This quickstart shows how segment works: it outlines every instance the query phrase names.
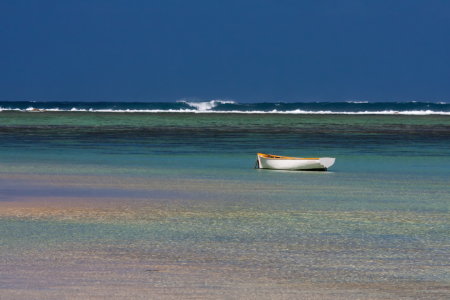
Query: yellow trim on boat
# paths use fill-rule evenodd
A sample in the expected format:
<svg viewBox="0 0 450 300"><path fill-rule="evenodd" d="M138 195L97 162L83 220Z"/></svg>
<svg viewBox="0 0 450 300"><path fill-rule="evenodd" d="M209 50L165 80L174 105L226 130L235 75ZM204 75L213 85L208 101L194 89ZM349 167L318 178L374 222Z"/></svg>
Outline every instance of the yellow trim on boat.
<svg viewBox="0 0 450 300"><path fill-rule="evenodd" d="M274 155L269 154L257 153L260 157L268 159L286 159L303 160L319 160L319 158L301 158L289 157Z"/></svg>

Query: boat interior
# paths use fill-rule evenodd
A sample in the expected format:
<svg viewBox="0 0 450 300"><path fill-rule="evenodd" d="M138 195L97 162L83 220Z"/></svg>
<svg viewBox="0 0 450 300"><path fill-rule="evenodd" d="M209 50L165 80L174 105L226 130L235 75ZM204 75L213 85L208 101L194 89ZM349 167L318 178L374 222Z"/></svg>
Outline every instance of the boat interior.
<svg viewBox="0 0 450 300"><path fill-rule="evenodd" d="M320 158L302 158L290 157L274 155L268 154L258 153L258 156L263 158L270 159L292 159L309 160L317 160Z"/></svg>

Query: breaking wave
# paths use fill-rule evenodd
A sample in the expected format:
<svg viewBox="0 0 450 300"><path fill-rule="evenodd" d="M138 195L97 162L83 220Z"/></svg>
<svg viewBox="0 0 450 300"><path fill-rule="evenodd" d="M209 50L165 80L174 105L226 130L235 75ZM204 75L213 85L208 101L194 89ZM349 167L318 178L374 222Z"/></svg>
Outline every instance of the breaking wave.
<svg viewBox="0 0 450 300"><path fill-rule="evenodd" d="M212 100L207 102L198 102L182 100L180 100L176 102L183 103L184 103L194 108L199 111L209 111L214 108L221 104L235 104L235 102L233 101L216 100Z"/></svg>

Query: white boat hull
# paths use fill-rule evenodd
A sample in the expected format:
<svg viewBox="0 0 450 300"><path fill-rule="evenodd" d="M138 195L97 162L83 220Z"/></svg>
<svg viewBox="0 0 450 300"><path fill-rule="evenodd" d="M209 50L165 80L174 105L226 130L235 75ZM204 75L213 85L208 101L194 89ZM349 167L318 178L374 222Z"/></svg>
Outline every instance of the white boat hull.
<svg viewBox="0 0 450 300"><path fill-rule="evenodd" d="M288 170L320 170L325 171L334 164L336 158L311 158L313 159L305 158L291 158L279 156L264 155L258 154L257 158L258 160L258 168L263 169Z"/></svg>

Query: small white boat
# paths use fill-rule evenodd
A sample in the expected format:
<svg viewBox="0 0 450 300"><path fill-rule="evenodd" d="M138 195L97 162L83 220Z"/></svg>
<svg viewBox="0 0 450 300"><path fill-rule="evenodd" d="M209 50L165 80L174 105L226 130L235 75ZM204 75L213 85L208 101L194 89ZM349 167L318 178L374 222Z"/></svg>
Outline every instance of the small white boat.
<svg viewBox="0 0 450 300"><path fill-rule="evenodd" d="M323 171L327 171L328 168L334 164L336 158L301 158L280 156L267 154L257 153L257 160L254 167L261 169L291 170L304 170Z"/></svg>

